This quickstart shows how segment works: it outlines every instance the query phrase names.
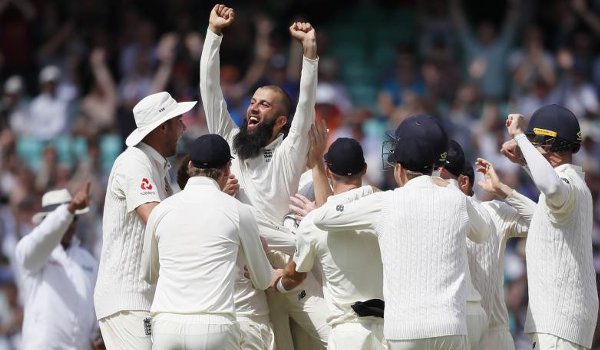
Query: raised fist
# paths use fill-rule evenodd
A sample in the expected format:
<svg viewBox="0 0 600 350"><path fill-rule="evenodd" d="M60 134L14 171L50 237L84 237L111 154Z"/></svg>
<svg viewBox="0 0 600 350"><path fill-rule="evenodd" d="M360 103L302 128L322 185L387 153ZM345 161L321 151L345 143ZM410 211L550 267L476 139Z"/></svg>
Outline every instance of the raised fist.
<svg viewBox="0 0 600 350"><path fill-rule="evenodd" d="M313 40L316 38L315 31L311 24L307 22L294 22L289 28L291 36L302 44L306 40Z"/></svg>
<svg viewBox="0 0 600 350"><path fill-rule="evenodd" d="M219 35L221 34L223 28L230 26L233 22L235 17L235 13L233 9L226 6L222 4L216 4L213 8L210 14L209 23L209 29L216 34Z"/></svg>
<svg viewBox="0 0 600 350"><path fill-rule="evenodd" d="M506 126L509 134L514 138L516 135L524 133L524 131L526 127L525 117L523 115L517 114L509 114L506 121Z"/></svg>

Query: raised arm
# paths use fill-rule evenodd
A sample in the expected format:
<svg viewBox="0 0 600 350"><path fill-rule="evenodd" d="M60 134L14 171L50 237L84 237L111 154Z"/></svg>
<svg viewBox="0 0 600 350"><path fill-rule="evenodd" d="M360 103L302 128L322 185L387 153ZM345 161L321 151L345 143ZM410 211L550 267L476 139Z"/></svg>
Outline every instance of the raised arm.
<svg viewBox="0 0 600 350"><path fill-rule="evenodd" d="M102 89L105 94L106 98L110 104L116 106L118 98L117 89L113 78L106 64L105 54L105 50L101 48L94 48L90 56L90 63L95 80Z"/></svg>
<svg viewBox="0 0 600 350"><path fill-rule="evenodd" d="M297 41L301 43L303 48L303 59L301 76L300 81L300 90L298 104L293 118L291 123L290 130L285 142L291 145L287 146L300 152L306 152L308 145L308 140L307 136L315 117L315 102L317 82L318 64L316 37L315 31L310 23L300 22L296 22L289 28L291 36Z"/></svg>
<svg viewBox="0 0 600 350"><path fill-rule="evenodd" d="M203 48L200 63L200 92L209 132L218 134L222 136L229 142L231 142L237 127L231 118L224 99L220 84L220 62L219 51L222 38L222 30L233 23L235 16L234 10L223 5L219 4L214 6L210 14L209 23Z"/></svg>
<svg viewBox="0 0 600 350"><path fill-rule="evenodd" d="M523 116L518 114L510 114L507 119L506 123L509 133L517 143L531 173L531 176L538 189L546 196L546 200L551 207L555 208L559 208L566 203L570 193L570 187L564 182L560 178L552 166L527 138L523 131L525 128L525 120Z"/></svg>
<svg viewBox="0 0 600 350"><path fill-rule="evenodd" d="M315 196L315 203L316 207L320 207L326 202L327 198L333 194L333 192L326 175L323 157L327 146L328 134L328 130L324 120L320 120L315 122L309 133L310 147L308 158L308 166L312 171L313 184Z"/></svg>
<svg viewBox="0 0 600 350"><path fill-rule="evenodd" d="M70 203L61 205L47 216L32 232L21 239L16 247L15 256L20 267L29 273L36 273L46 264L52 252L58 245L71 224L72 224L75 211L88 207L89 203L89 195L90 183L88 182L83 188L79 190Z"/></svg>

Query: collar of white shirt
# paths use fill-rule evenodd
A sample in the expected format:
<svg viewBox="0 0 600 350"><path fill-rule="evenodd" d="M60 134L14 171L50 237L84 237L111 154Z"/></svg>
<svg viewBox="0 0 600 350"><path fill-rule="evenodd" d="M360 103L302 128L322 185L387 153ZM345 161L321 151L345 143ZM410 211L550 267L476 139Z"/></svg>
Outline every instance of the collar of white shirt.
<svg viewBox="0 0 600 350"><path fill-rule="evenodd" d="M154 148L149 145L142 142L139 143L139 144L134 147L138 147L141 150L147 155L155 162L165 171L169 169L170 167L168 160L159 153Z"/></svg>
<svg viewBox="0 0 600 350"><path fill-rule="evenodd" d="M190 177L188 181L184 190L188 188L188 186L194 186L211 187L215 188L220 191L221 190L216 180L213 179L205 176L192 176L194 177Z"/></svg>
<svg viewBox="0 0 600 350"><path fill-rule="evenodd" d="M579 173L583 173L582 167L568 163L555 167L555 171L559 173L563 173L569 169L573 169L575 172Z"/></svg>
<svg viewBox="0 0 600 350"><path fill-rule="evenodd" d="M427 175L422 175L415 178L411 179L403 186L404 188L417 187L421 187L427 184L431 183L431 176Z"/></svg>

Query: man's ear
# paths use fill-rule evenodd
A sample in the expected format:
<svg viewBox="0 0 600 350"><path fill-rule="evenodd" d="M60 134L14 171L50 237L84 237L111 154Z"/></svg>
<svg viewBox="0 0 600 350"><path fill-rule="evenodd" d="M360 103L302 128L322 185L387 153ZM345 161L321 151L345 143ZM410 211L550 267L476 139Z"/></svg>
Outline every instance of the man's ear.
<svg viewBox="0 0 600 350"><path fill-rule="evenodd" d="M469 177L468 177L464 175L459 175L457 179L457 181L461 190L467 189L469 185Z"/></svg>
<svg viewBox="0 0 600 350"><path fill-rule="evenodd" d="M288 117L283 115L279 115L276 120L275 127L280 128L284 127L287 123L288 121Z"/></svg>

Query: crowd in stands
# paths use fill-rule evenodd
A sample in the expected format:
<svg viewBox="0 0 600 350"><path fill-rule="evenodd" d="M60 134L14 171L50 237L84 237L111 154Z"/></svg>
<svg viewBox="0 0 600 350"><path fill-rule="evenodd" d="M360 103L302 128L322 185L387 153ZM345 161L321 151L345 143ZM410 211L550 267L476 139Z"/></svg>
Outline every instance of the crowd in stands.
<svg viewBox="0 0 600 350"><path fill-rule="evenodd" d="M317 117L326 120L332 141L345 135L361 142L368 165L367 182L383 189L392 187L392 174L382 170L382 144L387 130L393 130L405 117L426 113L439 119L463 147L471 164L478 156L492 162L505 183L537 201L538 192L522 169L499 155L500 145L509 138L503 123L508 113L521 113L527 117L542 105L557 103L569 108L580 120L583 143L573 162L583 167L594 202L594 255L598 281L600 264L600 44L600 0L501 1L482 2L453 0L342 1L262 1L236 2L236 20L221 48L221 85L233 118L241 125L250 96L258 85L272 84L282 86L293 99L297 99L302 47L289 42L286 19L296 15L311 21L319 34L319 82L317 90ZM0 350L19 349L19 335L23 317L18 276L13 267L15 243L32 230L31 216L38 211L41 195L52 188L77 189L86 178L92 181L91 213L77 223L82 245L98 257L100 252L102 213L107 178L113 162L125 146L124 137L135 128L132 107L150 93L166 90L178 101L199 100L199 62L211 3L202 1L0 0ZM511 331L517 344L528 344L523 331L527 301L524 240L514 240L506 250L505 281ZM199 105L183 117L187 128L179 148L183 155L187 144L207 131L203 110ZM173 188L178 188L174 179L179 157L171 159ZM596 331L594 346L600 346L600 330ZM482 191L476 191L481 200L491 199Z"/></svg>

